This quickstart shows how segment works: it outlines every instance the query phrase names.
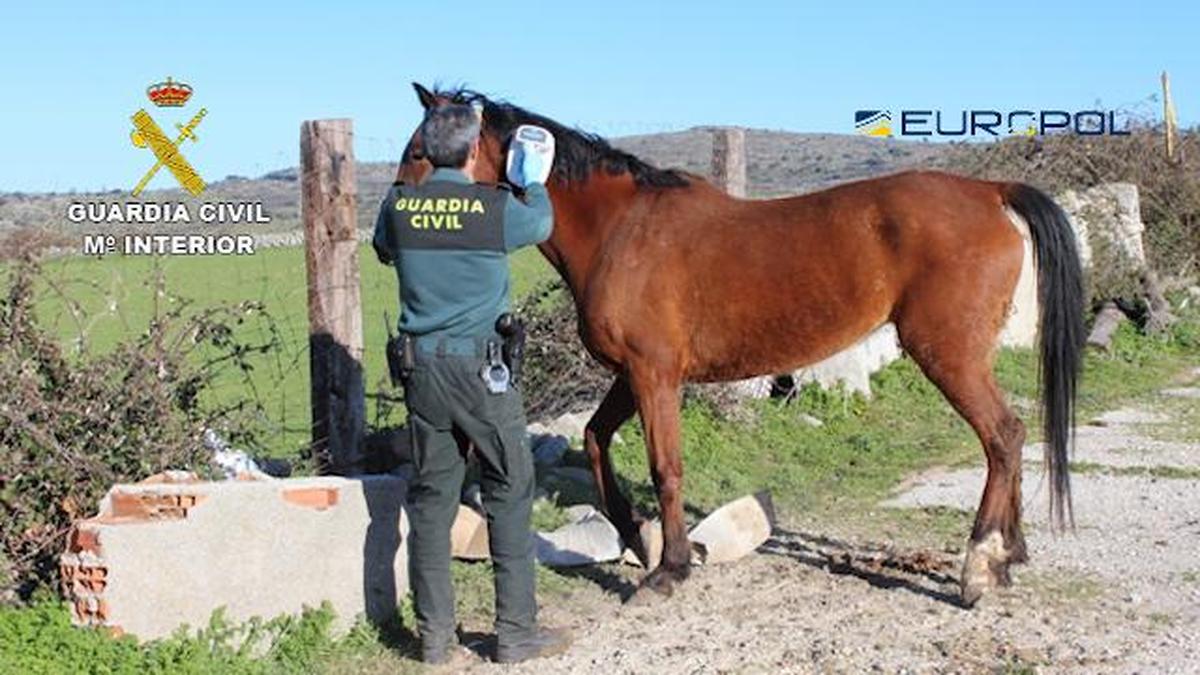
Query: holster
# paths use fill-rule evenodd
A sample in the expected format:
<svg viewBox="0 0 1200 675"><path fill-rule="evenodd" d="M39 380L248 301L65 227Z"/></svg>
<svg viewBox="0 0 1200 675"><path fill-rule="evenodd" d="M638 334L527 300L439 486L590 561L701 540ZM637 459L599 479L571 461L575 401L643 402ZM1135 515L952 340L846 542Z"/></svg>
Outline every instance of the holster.
<svg viewBox="0 0 1200 675"><path fill-rule="evenodd" d="M521 380L523 363L525 351L526 333L523 323L517 316L511 313L505 313L498 318L495 327L496 331L503 339L501 350L501 356L510 373L510 379L513 384L519 384Z"/></svg>
<svg viewBox="0 0 1200 675"><path fill-rule="evenodd" d="M405 383L415 367L415 346L412 336L404 333L389 337L386 346L386 352L389 374L393 386L398 386Z"/></svg>

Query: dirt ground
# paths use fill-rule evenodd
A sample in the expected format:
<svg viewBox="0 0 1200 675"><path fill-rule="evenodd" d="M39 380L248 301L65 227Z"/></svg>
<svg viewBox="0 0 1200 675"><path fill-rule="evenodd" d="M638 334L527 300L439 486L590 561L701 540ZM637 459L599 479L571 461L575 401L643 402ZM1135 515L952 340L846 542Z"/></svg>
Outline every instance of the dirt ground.
<svg viewBox="0 0 1200 675"><path fill-rule="evenodd" d="M622 604L637 576L609 567L581 571L596 583L542 610L544 623L571 626L577 640L568 654L507 669L478 661L472 672L562 673L861 672L1084 672L1200 673L1200 446L1176 425L1169 410L1200 405L1200 389L1169 389L1143 407L1112 411L1079 428L1073 482L1077 531L1057 536L1049 530L1040 445L1025 449L1025 520L1031 563L1014 569L1014 586L990 593L972 610L959 606L957 581L963 544L923 547L913 542L938 536L936 532L892 531L826 521L784 525L759 552L735 563L698 569L673 597L647 607ZM879 508L951 514L963 539L984 483L983 468L937 469L912 478Z"/></svg>

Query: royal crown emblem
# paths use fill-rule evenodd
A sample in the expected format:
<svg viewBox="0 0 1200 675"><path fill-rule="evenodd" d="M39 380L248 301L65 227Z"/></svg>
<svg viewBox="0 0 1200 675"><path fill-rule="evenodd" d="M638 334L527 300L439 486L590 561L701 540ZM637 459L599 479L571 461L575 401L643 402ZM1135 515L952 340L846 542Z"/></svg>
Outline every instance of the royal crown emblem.
<svg viewBox="0 0 1200 675"><path fill-rule="evenodd" d="M147 96L151 102L160 107L181 107L189 100L193 92L192 86L183 83L174 81L169 76L165 82L159 82L151 85L146 89Z"/></svg>
<svg viewBox="0 0 1200 675"><path fill-rule="evenodd" d="M175 177L182 188L194 197L200 195L206 188L205 182L183 155L182 144L189 139L194 143L199 140L194 132L208 112L203 106L186 124L175 123L179 133L174 139L170 138L144 108L139 110L131 117L134 128L130 135L132 143L137 147L150 149L157 161L144 175L134 188L132 194L137 198L161 168L166 167ZM193 91L191 86L168 77L165 82L153 84L147 88L146 93L150 101L159 107L182 107L191 98Z"/></svg>

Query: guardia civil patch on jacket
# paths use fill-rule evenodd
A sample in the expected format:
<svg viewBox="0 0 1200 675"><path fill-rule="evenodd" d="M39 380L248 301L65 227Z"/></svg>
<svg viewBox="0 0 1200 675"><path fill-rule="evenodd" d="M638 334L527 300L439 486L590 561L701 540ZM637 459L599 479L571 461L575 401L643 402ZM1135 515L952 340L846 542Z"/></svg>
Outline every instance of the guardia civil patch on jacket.
<svg viewBox="0 0 1200 675"><path fill-rule="evenodd" d="M420 185L395 184L389 194L391 243L399 249L483 250L504 251L504 209L508 193L493 186L478 184L463 184L444 181L431 181Z"/></svg>

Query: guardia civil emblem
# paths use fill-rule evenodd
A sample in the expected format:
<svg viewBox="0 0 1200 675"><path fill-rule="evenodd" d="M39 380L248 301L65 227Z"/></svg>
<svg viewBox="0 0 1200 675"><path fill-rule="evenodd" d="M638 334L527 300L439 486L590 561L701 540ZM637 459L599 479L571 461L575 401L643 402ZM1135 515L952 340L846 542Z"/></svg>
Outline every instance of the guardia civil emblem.
<svg viewBox="0 0 1200 675"><path fill-rule="evenodd" d="M131 139L134 146L149 149L156 160L133 189L132 194L137 197L162 167L166 166L182 188L194 197L205 191L206 183L182 154L181 147L184 141L189 139L194 143L199 140L194 131L207 113L206 108L200 108L186 124L174 123L180 134L173 140L166 135L158 124L145 109L139 109L132 117L134 129L131 133ZM168 77L165 81L152 84L146 90L147 97L157 108L168 109L183 108L191 98L194 90L191 86Z"/></svg>

